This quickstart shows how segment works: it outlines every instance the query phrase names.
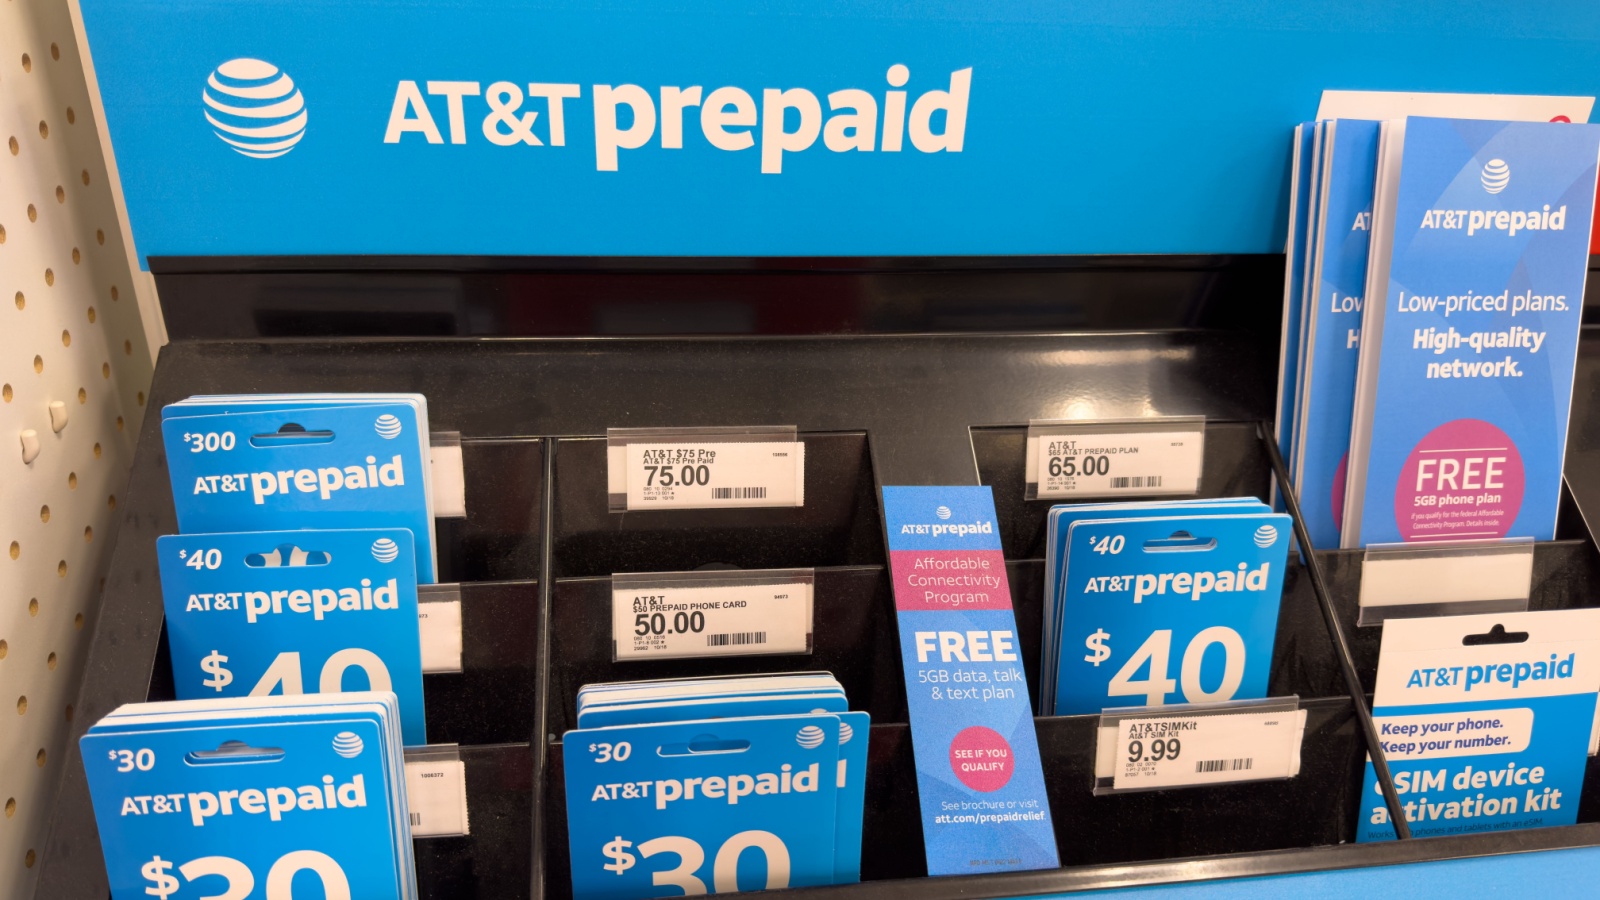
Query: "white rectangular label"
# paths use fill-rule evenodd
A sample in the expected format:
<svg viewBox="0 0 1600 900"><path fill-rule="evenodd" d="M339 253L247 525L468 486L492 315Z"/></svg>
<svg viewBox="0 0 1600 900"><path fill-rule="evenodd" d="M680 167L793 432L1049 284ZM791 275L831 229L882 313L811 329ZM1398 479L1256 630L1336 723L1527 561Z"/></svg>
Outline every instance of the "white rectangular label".
<svg viewBox="0 0 1600 900"><path fill-rule="evenodd" d="M468 812L464 765L460 759L442 759L438 760L407 761L405 765L406 787L412 837L456 836L469 834Z"/></svg>
<svg viewBox="0 0 1600 900"><path fill-rule="evenodd" d="M425 674L462 672L462 652L463 648L461 600L454 600L418 603L422 670Z"/></svg>
<svg viewBox="0 0 1600 900"><path fill-rule="evenodd" d="M1165 788L1290 777L1298 774L1305 715L1304 710L1283 710L1274 712L1245 712L1186 717L1127 718L1100 730L1096 777L1112 777L1114 789Z"/></svg>
<svg viewBox="0 0 1600 900"><path fill-rule="evenodd" d="M458 518L466 516L463 452L459 443L430 446L431 486L434 518Z"/></svg>
<svg viewBox="0 0 1600 900"><path fill-rule="evenodd" d="M1108 431L1101 433L1045 434L1029 437L1028 461L1039 498L1193 494L1198 491L1202 465L1204 437L1203 431Z"/></svg>
<svg viewBox="0 0 1600 900"><path fill-rule="evenodd" d="M797 441L650 444L632 443L613 449L609 493L625 495L627 510L762 507L800 507L804 505L804 443Z"/></svg>
<svg viewBox="0 0 1600 900"><path fill-rule="evenodd" d="M613 628L617 660L629 660L809 652L812 623L812 585L803 581L784 584L770 584L638 589L626 587L613 590Z"/></svg>

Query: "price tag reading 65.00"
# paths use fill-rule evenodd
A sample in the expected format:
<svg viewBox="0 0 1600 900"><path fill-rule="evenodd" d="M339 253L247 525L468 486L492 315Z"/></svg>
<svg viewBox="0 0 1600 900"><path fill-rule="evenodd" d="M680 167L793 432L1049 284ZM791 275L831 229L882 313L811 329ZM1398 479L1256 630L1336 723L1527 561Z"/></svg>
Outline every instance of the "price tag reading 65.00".
<svg viewBox="0 0 1600 900"><path fill-rule="evenodd" d="M1056 497L1196 493L1199 485L1203 439L1192 432L1134 432L1119 434L1042 435L1039 439L1037 479L1038 497Z"/></svg>

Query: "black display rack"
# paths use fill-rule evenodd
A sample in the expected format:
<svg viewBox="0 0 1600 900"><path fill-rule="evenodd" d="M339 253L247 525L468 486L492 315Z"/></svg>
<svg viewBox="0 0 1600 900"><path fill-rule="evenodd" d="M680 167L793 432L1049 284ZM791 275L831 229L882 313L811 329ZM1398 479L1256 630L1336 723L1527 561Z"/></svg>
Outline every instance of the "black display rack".
<svg viewBox="0 0 1600 900"><path fill-rule="evenodd" d="M1283 467L1269 436L1276 364L1277 300L1254 259L1151 274L1164 287L1120 315L1115 297L1071 301L1093 310L1087 330L1022 333L951 333L685 337L264 339L182 340L163 348L150 394L150 410L199 392L417 391L428 395L432 429L462 433L467 518L439 521L440 580L461 583L464 671L424 677L430 739L462 744L472 834L415 842L423 898L558 898L570 895L561 744L580 684L611 679L823 668L835 673L856 708L872 713L862 885L799 890L796 896L1008 896L1381 865L1600 844L1600 767L1591 759L1577 826L1358 845L1353 841L1361 786L1380 630L1355 625L1361 553L1319 550L1287 572L1269 694L1300 696L1308 713L1300 775L1281 781L1102 796L1091 795L1097 716L1040 717L1036 728L1062 863L1060 870L927 879L878 488L896 484L992 485L1030 688L1036 691L1046 502L1023 500L1023 441L1030 418L1204 415L1208 425L1201 496L1268 495ZM613 572L815 566L815 651L810 655L617 663L610 651L609 577ZM603 437L607 427L796 424L807 445L807 505L801 509L607 513ZM146 415L74 724L75 737L119 704L172 697L154 539L177 531L157 414ZM1600 555L1583 512L1600 510L1600 332L1583 338L1558 540L1536 545L1532 608L1588 606L1600 585ZM72 742L37 897L99 898L108 895L87 785ZM283 297L272 285L366 283L348 262L258 267L242 281L257 297ZM855 303L859 323L889 308L933 330L941 302L909 303L893 291ZM1010 276L1096 285L1115 267L1031 262ZM208 268L172 282L178 306L225 282ZM971 263L956 268L977 287L1000 275ZM1029 328L1040 306L1025 304L1014 320ZM853 284L865 277L862 264L833 275ZM922 263L895 269L900 276L938 268ZM716 266L691 277L720 285ZM170 282L182 261L156 265ZM469 266L449 278L481 277Z"/></svg>

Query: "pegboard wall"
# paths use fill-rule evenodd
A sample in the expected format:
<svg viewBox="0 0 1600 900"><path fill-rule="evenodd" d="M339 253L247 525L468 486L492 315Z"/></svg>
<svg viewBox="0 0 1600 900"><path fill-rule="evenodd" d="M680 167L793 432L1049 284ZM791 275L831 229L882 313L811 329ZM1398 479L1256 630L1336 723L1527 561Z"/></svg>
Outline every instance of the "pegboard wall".
<svg viewBox="0 0 1600 900"><path fill-rule="evenodd" d="M118 497L125 487L153 366L138 301L153 300L146 277L132 268L67 0L0 0L0 384L0 591L0 873L0 899L31 897L70 721L99 604L103 577L119 520Z"/></svg>

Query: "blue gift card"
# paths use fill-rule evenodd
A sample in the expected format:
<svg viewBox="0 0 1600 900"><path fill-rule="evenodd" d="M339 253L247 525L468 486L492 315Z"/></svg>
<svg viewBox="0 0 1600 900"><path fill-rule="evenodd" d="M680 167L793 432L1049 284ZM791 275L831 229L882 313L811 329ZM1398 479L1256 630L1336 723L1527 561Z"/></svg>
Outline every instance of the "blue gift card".
<svg viewBox="0 0 1600 900"><path fill-rule="evenodd" d="M166 536L158 539L157 546L176 694L183 699L391 689L398 696L405 744L426 744L414 552L410 530L392 528Z"/></svg>
<svg viewBox="0 0 1600 900"><path fill-rule="evenodd" d="M841 721L838 715L812 714L580 729L566 732L563 752L573 892L575 898L629 898L674 896L832 884L835 878L835 828Z"/></svg>
<svg viewBox="0 0 1600 900"><path fill-rule="evenodd" d="M1067 540L1072 524L1082 520L1163 517L1176 513L1189 514L1202 510L1207 514L1229 513L1270 512L1268 505L1253 497L1119 503L1053 505L1047 515L1047 530L1041 651L1040 715L1054 708L1060 633L1061 609L1064 596L1062 576L1067 552Z"/></svg>
<svg viewBox="0 0 1600 900"><path fill-rule="evenodd" d="M796 693L754 694L645 703L627 703L604 706L593 704L579 710L578 725L583 728L741 717L784 715L826 712L837 715L841 721L835 825L835 884L859 882L862 820L864 808L870 716L867 712L851 712L842 690L829 693ZM757 683L762 679L750 677L745 683Z"/></svg>
<svg viewBox="0 0 1600 900"><path fill-rule="evenodd" d="M1079 521L1070 528L1065 569L1055 715L1097 713L1106 708L1253 699L1266 697L1291 527L1288 515L1265 512L1239 515L1180 514L1164 518Z"/></svg>
<svg viewBox="0 0 1600 900"><path fill-rule="evenodd" d="M270 715L247 707L277 701L243 700L244 709L230 710L203 703L138 704L121 708L79 740L114 900L146 900L150 897L287 897L307 890L317 896L361 898L411 898L416 892L399 749L383 706L370 695L354 695L351 702L278 709Z"/></svg>
<svg viewBox="0 0 1600 900"><path fill-rule="evenodd" d="M403 527L412 530L416 546L416 572L421 584L436 581L426 433L413 403L393 402L310 407L286 403L284 409L241 406L229 412L207 415L182 415L195 407L184 403L168 409L162 425L179 526L183 533L266 531L305 528Z"/></svg>

